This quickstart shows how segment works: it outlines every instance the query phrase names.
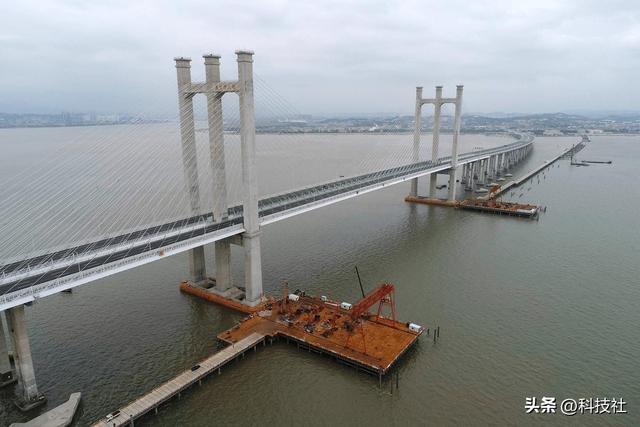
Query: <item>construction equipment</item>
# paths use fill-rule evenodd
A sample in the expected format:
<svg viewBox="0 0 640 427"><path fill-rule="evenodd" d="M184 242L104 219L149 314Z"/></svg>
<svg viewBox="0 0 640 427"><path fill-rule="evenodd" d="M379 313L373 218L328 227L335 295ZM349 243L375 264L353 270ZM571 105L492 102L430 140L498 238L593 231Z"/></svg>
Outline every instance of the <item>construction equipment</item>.
<svg viewBox="0 0 640 427"><path fill-rule="evenodd" d="M345 320L344 325L349 334L346 341L345 346L347 346L351 337L355 332L356 327L360 328L364 349L364 353L367 354L365 333L362 322L362 317L367 314L368 310L377 303L379 304L376 316L376 320L381 317L381 313L384 305L387 304L390 306L392 318L395 325L396 320L395 305L393 296L395 287L392 284L384 283L366 295L359 301L350 307L349 314L351 318L351 322Z"/></svg>
<svg viewBox="0 0 640 427"><path fill-rule="evenodd" d="M498 184L496 185L491 186L488 196L489 199L493 199L499 192L501 188L501 185Z"/></svg>
<svg viewBox="0 0 640 427"><path fill-rule="evenodd" d="M395 322L396 318L395 311L395 305L393 296L395 288L394 285L388 283L384 283L372 291L359 301L355 303L350 311L350 316L354 321L364 315L368 310L370 308L377 303L379 303L377 314L377 317L380 317L384 305L387 304L390 306L392 318Z"/></svg>
<svg viewBox="0 0 640 427"><path fill-rule="evenodd" d="M361 279L358 268L359 267L355 266L355 270L357 275L358 280L362 294L362 295L364 299L365 295Z"/></svg>

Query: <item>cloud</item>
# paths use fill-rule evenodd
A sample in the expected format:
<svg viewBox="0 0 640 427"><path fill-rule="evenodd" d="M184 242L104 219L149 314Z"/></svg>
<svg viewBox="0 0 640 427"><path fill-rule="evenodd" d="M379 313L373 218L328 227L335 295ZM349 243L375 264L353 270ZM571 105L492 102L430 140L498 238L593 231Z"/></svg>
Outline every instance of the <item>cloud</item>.
<svg viewBox="0 0 640 427"><path fill-rule="evenodd" d="M0 111L43 111L84 110L150 112L176 109L173 56L192 56L194 79L203 78L201 54L213 51L223 55L223 76L232 80L235 74L234 49L247 47L255 51L255 72L301 112L322 113L370 112L411 112L415 85L432 86L444 83L446 92L454 92L454 84L465 83L465 111L556 111L572 109L635 109L640 91L635 79L640 59L640 8L635 1L501 1L319 1L313 2L279 1L123 1L26 0L6 3L0 21L0 51L4 60L0 73Z"/></svg>

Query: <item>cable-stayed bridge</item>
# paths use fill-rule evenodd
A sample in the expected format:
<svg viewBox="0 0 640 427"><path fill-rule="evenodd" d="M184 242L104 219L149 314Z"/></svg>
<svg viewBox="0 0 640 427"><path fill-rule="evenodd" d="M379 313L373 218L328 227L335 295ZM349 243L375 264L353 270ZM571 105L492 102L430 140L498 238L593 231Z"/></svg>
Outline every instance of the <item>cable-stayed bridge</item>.
<svg viewBox="0 0 640 427"><path fill-rule="evenodd" d="M245 51L237 51L238 80L221 82L219 56L205 55L206 81L198 83L191 82L190 59L176 58L179 98L181 157L185 181L174 183L190 207L189 214L150 226L139 221L138 226L80 243L75 235L61 248L0 263L0 311L6 311L18 360L25 364L16 363L25 406L38 403L41 394L37 392L24 320L23 304L182 252L189 252L191 283L205 283L208 277L205 266L204 245L215 243L216 292L223 294L231 288L231 243L244 247L244 304L255 304L263 298L260 244L261 227L297 215L396 184L411 181L411 195L417 195L419 177L430 176L430 195L435 196L436 175L449 175L448 198L455 199L459 181L499 176L527 155L532 147L534 137L524 134L514 135L515 141L505 145L458 154L458 146L461 118L462 86L458 86L455 98L442 98L442 87L438 86L434 99L422 99L422 87L416 90L414 142L394 165L292 190L287 190L271 196L259 197L257 175L253 75L253 53ZM222 96L233 92L239 97L239 120L240 150L237 167L242 173L240 192L242 203L229 203L229 175L223 117ZM199 173L193 100L198 93L206 97L207 116L208 156L212 198L204 207ZM450 103L455 106L452 152L449 156L439 157L440 118L442 105ZM435 105L431 160L420 159L422 107L425 103ZM176 204L175 196L162 194L162 188L139 196L142 200L140 211L152 199L163 205ZM0 337L0 375L6 374L6 367L1 362L4 337ZM117 161L126 163L128 159L116 152L109 154ZM42 216L56 216L55 208L50 208ZM113 203L115 196L111 195L101 202L105 204ZM92 196L103 191L98 188L86 192ZM70 218L59 221L75 221Z"/></svg>
<svg viewBox="0 0 640 427"><path fill-rule="evenodd" d="M117 236L24 260L14 262L0 267L0 291L2 295L2 310L119 272L206 244L244 233L242 206L235 206L228 209L226 220L215 221L212 215L195 216ZM261 226L275 222L344 200L418 177L449 171L451 167L450 158L442 158L435 162L427 161L335 181L259 200L259 214ZM459 158L459 166L488 159L498 155L527 147L532 143L532 138L526 134L521 140L504 146L463 154Z"/></svg>

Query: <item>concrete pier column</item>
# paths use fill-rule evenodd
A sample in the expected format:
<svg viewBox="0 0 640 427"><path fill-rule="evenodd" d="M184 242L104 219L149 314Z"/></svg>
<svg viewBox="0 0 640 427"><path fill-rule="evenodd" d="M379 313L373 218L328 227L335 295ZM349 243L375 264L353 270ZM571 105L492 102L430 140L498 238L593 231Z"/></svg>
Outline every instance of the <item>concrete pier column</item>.
<svg viewBox="0 0 640 427"><path fill-rule="evenodd" d="M471 185L472 191L476 191L477 180L477 176L478 162L474 162L472 163L471 174Z"/></svg>
<svg viewBox="0 0 640 427"><path fill-rule="evenodd" d="M483 185L485 185L485 187L488 183L488 177L489 163L489 159L484 159L483 164Z"/></svg>
<svg viewBox="0 0 640 427"><path fill-rule="evenodd" d="M495 165L495 156L490 156L489 161L489 174L488 176L490 180L490 183L494 178L495 180L495 175L494 171Z"/></svg>
<svg viewBox="0 0 640 427"><path fill-rule="evenodd" d="M245 278L246 300L247 304L254 304L258 302L263 293L262 286L261 252L260 243L260 228L258 212L258 196L256 163L255 132L254 94L253 83L253 52L247 51L236 51L238 67L239 85L241 152L242 173L243 181L243 219L245 231L243 238L243 244L245 252Z"/></svg>
<svg viewBox="0 0 640 427"><path fill-rule="evenodd" d="M455 200L456 195L456 191L458 151L458 145L461 123L461 114L463 90L463 85L457 85L455 108L454 128L453 137L451 164L452 165L449 179L448 198L450 200Z"/></svg>
<svg viewBox="0 0 640 427"><path fill-rule="evenodd" d="M14 372L10 361L9 354L9 349L7 337L5 334L5 331L2 320L5 316L4 311L0 315L0 388L13 383L16 381L16 376Z"/></svg>
<svg viewBox="0 0 640 427"><path fill-rule="evenodd" d="M193 214L200 213L200 206L199 185L197 163L197 155L195 137L195 128L193 108L193 96L188 91L191 85L190 58L181 58L175 58L177 74L181 139L182 143L182 159L186 185L189 191L191 208Z"/></svg>
<svg viewBox="0 0 640 427"><path fill-rule="evenodd" d="M231 245L230 240L229 238L221 240L215 242L215 252L214 252L216 271L216 289L220 291L226 291L231 285Z"/></svg>
<svg viewBox="0 0 640 427"><path fill-rule="evenodd" d="M207 280L206 267L206 263L204 250L204 246L201 246L194 248L189 251L189 268L192 284L201 284Z"/></svg>
<svg viewBox="0 0 640 427"><path fill-rule="evenodd" d="M214 220L219 221L227 218L228 214L225 161L223 117L221 94L210 91L206 93L207 101L209 145L213 182L213 204L212 209ZM216 271L216 289L222 291L227 290L231 285L231 254L230 239L216 241L214 255ZM220 56L213 54L203 55L205 66L206 83L210 85L220 82Z"/></svg>
<svg viewBox="0 0 640 427"><path fill-rule="evenodd" d="M473 162L471 166L471 180L473 184L473 189L475 190L476 187L475 186L477 183L477 174L478 174L477 170L478 166L478 162Z"/></svg>
<svg viewBox="0 0 640 427"><path fill-rule="evenodd" d="M431 158L434 163L437 161L439 154L439 138L441 122L442 96L442 86L436 86L436 94L434 106L433 131L432 148L432 154ZM430 174L430 182L429 193L430 197L435 197L436 193L437 179L437 173Z"/></svg>
<svg viewBox="0 0 640 427"><path fill-rule="evenodd" d="M12 308L6 311L6 315L14 349L14 359L17 373L18 381L16 405L22 410L25 411L45 403L45 397L38 391L27 329L24 306L20 305Z"/></svg>
<svg viewBox="0 0 640 427"><path fill-rule="evenodd" d="M258 303L263 295L262 279L261 256L260 238L261 232L257 232L252 234L245 233L243 236L244 260L245 284L245 302L251 305Z"/></svg>
<svg viewBox="0 0 640 427"><path fill-rule="evenodd" d="M489 156L489 158L485 160L485 177L486 183L489 183L490 181L491 161L491 158Z"/></svg>
<svg viewBox="0 0 640 427"><path fill-rule="evenodd" d="M422 98L422 87L416 87L415 113L414 125L413 148L413 162L418 164L419 160L420 147L421 131L421 120ZM410 195L415 197L418 193L418 178L413 178L411 181Z"/></svg>
<svg viewBox="0 0 640 427"><path fill-rule="evenodd" d="M193 107L193 96L189 91L191 84L190 58L175 58L177 74L179 108L182 155L182 159L186 186L190 196L191 215L200 215L200 201L195 130ZM206 279L206 273L204 247L198 247L189 251L189 263L192 282L197 283Z"/></svg>
<svg viewBox="0 0 640 427"><path fill-rule="evenodd" d="M486 159L484 159L480 161L480 182L484 187L486 184Z"/></svg>
<svg viewBox="0 0 640 427"><path fill-rule="evenodd" d="M226 218L228 214L225 161L224 133L223 124L222 103L221 94L209 91L206 95L207 99L210 157L212 171L214 195L213 196L213 216L216 221ZM214 84L220 82L220 56L212 54L208 54L203 56L205 64L206 84Z"/></svg>

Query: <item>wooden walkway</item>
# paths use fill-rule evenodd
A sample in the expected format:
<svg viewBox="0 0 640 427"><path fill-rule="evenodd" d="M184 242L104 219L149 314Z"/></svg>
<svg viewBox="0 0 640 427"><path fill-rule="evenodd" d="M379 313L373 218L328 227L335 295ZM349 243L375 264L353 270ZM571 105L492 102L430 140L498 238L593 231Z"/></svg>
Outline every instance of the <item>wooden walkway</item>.
<svg viewBox="0 0 640 427"><path fill-rule="evenodd" d="M550 166L560 159L568 154L577 147L577 145L569 148L550 160L546 161L542 164L518 179L509 182L502 186L499 191L494 194L494 198L501 196L508 191L513 189L521 185L526 181ZM488 195L483 197L480 197L480 199L487 199Z"/></svg>
<svg viewBox="0 0 640 427"><path fill-rule="evenodd" d="M220 369L224 365L242 355L249 350L264 342L266 336L255 332L234 343L199 363L200 367L195 370L187 370L172 379L157 387L150 392L120 409L118 415L109 421L105 418L94 424L94 427L113 427L133 425L133 421L150 411L155 409L164 402L172 398L213 372Z"/></svg>

